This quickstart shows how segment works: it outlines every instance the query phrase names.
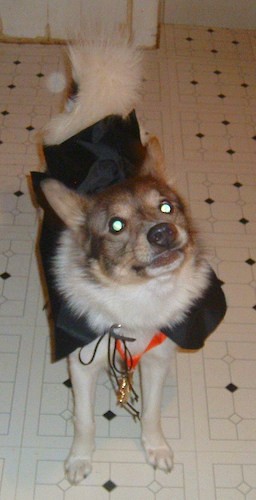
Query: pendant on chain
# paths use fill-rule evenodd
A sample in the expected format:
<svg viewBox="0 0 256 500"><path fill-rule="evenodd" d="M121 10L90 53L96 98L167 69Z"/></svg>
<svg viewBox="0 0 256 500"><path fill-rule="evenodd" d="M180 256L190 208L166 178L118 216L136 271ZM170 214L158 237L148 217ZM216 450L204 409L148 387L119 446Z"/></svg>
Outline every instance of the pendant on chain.
<svg viewBox="0 0 256 500"><path fill-rule="evenodd" d="M121 406L122 406L128 403L132 391L133 377L133 372L128 372L118 379L118 388L116 392L117 398L117 403Z"/></svg>

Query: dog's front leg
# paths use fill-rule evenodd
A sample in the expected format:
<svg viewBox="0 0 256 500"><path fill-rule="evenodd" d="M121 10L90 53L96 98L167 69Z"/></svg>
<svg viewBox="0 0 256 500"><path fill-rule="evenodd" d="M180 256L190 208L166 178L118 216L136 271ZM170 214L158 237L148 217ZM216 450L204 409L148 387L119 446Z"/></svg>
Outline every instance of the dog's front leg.
<svg viewBox="0 0 256 500"><path fill-rule="evenodd" d="M95 430L94 413L96 385L98 374L102 366L102 360L96 358L92 364L85 366L79 361L78 351L76 351L69 356L69 366L74 398L74 438L70 453L66 461L65 466L66 476L71 484L77 484L91 472L92 468L92 456L95 446L94 442L95 436Z"/></svg>
<svg viewBox="0 0 256 500"><path fill-rule="evenodd" d="M146 455L147 462L155 468L161 469L169 473L173 466L173 454L163 434L161 423L161 408L163 389L164 383L168 374L170 363L172 344L168 345L166 340L166 342L143 356L140 364L141 368L142 391L143 401L143 408L141 421L142 427L142 442Z"/></svg>

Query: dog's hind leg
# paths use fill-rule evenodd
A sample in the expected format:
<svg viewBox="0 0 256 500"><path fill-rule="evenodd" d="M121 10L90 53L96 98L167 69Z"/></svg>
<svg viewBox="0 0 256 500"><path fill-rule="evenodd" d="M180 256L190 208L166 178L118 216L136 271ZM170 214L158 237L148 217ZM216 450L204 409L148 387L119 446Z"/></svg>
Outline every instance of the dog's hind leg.
<svg viewBox="0 0 256 500"><path fill-rule="evenodd" d="M94 441L95 435L94 409L96 385L98 374L102 366L102 361L95 359L92 364L85 366L80 362L77 350L69 356L69 365L74 398L74 438L70 453L65 463L65 469L67 478L71 484L77 484L83 479L88 476L92 469L92 456L95 446Z"/></svg>
<svg viewBox="0 0 256 500"><path fill-rule="evenodd" d="M141 421L142 427L142 442L146 455L147 462L155 468L161 469L169 473L173 466L173 454L163 434L161 423L161 408L163 388L170 367L171 351L173 347L171 342L168 346L167 342L153 349L142 357L140 366L141 368L142 393L143 399L143 408Z"/></svg>

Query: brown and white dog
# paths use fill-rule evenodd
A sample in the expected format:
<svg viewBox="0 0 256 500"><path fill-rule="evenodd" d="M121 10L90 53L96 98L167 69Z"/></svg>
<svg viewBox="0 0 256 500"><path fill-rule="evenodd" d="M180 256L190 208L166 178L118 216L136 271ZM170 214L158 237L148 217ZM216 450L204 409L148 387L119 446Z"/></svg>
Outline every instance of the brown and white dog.
<svg viewBox="0 0 256 500"><path fill-rule="evenodd" d="M161 342L140 357L140 366L142 385L142 441L148 464L169 472L174 464L172 451L162 432L160 411L163 387L170 366L171 352L176 346L168 332L183 323L191 309L195 308L197 314L206 295L211 286L213 273L204 257L185 204L168 180L159 143L156 138L151 138L147 143L142 145L143 157L139 164L121 181L113 183L98 192L86 193L72 189L58 180L57 175L51 175L40 184L48 203L63 224L50 266L53 277L53 288L67 306L74 318L86 318L88 328L96 332L95 338L84 347L73 350L69 355L69 366L74 396L74 421L75 431L73 444L65 466L69 482L76 484L91 472L95 437L94 404L97 377L100 370L108 365L109 350L113 351L116 340L103 335L115 325L122 325L119 334L135 340L128 345L132 357L145 352L156 332L164 331L166 340ZM136 103L141 80L140 56L127 42L117 43L98 40L76 45L70 49L73 74L78 90L71 111L60 114L50 122L45 134L46 148L63 144L82 130L107 117L114 115L125 121ZM214 324L209 327L207 334L212 331L223 316L223 310ZM99 338L103 339L94 352ZM88 364L94 354L94 360Z"/></svg>

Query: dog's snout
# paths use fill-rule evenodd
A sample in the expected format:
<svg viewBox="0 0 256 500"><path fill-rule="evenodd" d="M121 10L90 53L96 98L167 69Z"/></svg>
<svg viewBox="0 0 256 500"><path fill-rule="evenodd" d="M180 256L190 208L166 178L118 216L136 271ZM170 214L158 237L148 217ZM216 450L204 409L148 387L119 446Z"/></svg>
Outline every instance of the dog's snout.
<svg viewBox="0 0 256 500"><path fill-rule="evenodd" d="M175 228L170 226L168 223L160 223L154 226L148 231L147 238L150 244L153 244L166 249L170 248L173 242L175 235Z"/></svg>

